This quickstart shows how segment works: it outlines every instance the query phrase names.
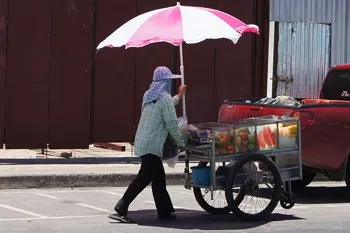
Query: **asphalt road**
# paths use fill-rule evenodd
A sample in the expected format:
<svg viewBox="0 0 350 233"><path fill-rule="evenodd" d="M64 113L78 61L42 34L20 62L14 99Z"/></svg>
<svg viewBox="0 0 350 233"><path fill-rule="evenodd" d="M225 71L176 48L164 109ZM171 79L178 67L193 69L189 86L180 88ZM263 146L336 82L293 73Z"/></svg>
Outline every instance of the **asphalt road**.
<svg viewBox="0 0 350 233"><path fill-rule="evenodd" d="M256 222L242 222L231 214L215 216L208 214L199 207L191 191L185 189L181 186L169 186L169 191L176 209L178 220L167 222L161 222L157 219L151 189L147 189L137 198L130 208L129 216L135 220L137 224L122 224L107 218L108 214L112 213L114 205L126 188L98 188L76 189L38 189L16 190L0 190L0 232L8 233L12 232L49 233L53 232L68 233L82 232L86 233L127 232L149 233L156 232L267 232L271 233L292 232L346 232L350 232L350 192L346 190L344 183L327 182L327 183L316 182L302 193L297 196L298 202L293 209L287 210L277 207L268 221Z"/></svg>

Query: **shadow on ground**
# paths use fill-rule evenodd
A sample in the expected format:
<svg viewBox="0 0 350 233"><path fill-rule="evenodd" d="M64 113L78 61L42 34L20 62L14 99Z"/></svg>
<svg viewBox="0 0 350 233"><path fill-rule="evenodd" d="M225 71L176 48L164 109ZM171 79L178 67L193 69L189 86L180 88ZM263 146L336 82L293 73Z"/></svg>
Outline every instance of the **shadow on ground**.
<svg viewBox="0 0 350 233"><path fill-rule="evenodd" d="M268 220L255 222L245 222L239 219L232 214L220 215L215 215L209 214L204 211L200 211L183 209L176 209L177 220L161 221L157 219L157 214L155 210L148 210L130 211L128 216L136 222L136 224L143 226L147 226L167 228L189 230L197 229L202 230L234 230L255 228L268 223L276 221L298 220L302 220L302 218L299 218L292 215L276 214L272 213ZM115 221L111 221L111 223L119 224L119 222Z"/></svg>
<svg viewBox="0 0 350 233"><path fill-rule="evenodd" d="M350 203L350 192L343 183L339 183L339 186L331 187L321 186L317 186L307 187L303 190L298 192L295 192L296 198L297 203L304 204L318 204L341 203Z"/></svg>

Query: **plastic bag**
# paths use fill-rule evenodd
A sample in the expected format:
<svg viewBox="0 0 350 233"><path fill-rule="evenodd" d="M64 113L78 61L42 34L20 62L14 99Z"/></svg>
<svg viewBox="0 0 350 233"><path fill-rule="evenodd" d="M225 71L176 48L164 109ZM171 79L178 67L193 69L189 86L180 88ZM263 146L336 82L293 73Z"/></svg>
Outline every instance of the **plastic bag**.
<svg viewBox="0 0 350 233"><path fill-rule="evenodd" d="M181 132L184 132L186 129L187 131L188 121L187 117L179 117L178 120L179 124L178 122L178 126Z"/></svg>
<svg viewBox="0 0 350 233"><path fill-rule="evenodd" d="M286 96L278 96L275 98L275 102L273 104L277 105L286 106L293 106L291 107L295 106L296 107L301 105L301 103L293 98L294 97Z"/></svg>
<svg viewBox="0 0 350 233"><path fill-rule="evenodd" d="M167 167L174 168L178 161L179 156L177 153L177 155L168 159L164 160L164 162L169 166Z"/></svg>
<svg viewBox="0 0 350 233"><path fill-rule="evenodd" d="M272 98L268 97L262 99L254 103L256 104L273 105L287 106L296 107L301 105L301 103L293 98L294 97L286 96L277 96L276 98Z"/></svg>
<svg viewBox="0 0 350 233"><path fill-rule="evenodd" d="M273 103L275 99L270 97L265 97L267 98L263 98L255 102L255 104L261 104L268 105Z"/></svg>
<svg viewBox="0 0 350 233"><path fill-rule="evenodd" d="M167 139L167 140L164 146L165 147L164 151L166 151L167 155L165 156L163 160L169 167L174 168L178 161L179 156L178 149L175 145L171 145L171 140ZM178 126L181 132L185 132L187 130L188 122L187 117L179 117L178 120Z"/></svg>

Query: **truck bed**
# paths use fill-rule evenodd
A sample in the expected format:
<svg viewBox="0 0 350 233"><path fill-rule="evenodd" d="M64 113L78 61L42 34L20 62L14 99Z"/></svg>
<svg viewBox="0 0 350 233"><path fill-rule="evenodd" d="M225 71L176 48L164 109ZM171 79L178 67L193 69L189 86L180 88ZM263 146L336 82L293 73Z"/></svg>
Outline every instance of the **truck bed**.
<svg viewBox="0 0 350 233"><path fill-rule="evenodd" d="M235 120L250 117L255 117L269 115L285 115L292 116L296 111L301 110L306 111L307 109L318 108L339 108L350 107L350 101L334 100L317 99L299 98L295 99L301 104L298 106L290 106L274 104L267 104L255 103L263 98L238 98L236 99L229 99L224 101L220 108L218 120L222 122Z"/></svg>
<svg viewBox="0 0 350 233"><path fill-rule="evenodd" d="M347 158L350 152L350 101L314 99L297 99L301 104L297 106L269 105L270 104L256 104L262 98L245 98L241 99L228 99L222 105L219 112L218 121L221 122L231 121L244 118L271 115L286 115L300 118L302 133L302 139L303 161L304 165L325 170L335 170L340 169L345 158Z"/></svg>
<svg viewBox="0 0 350 233"><path fill-rule="evenodd" d="M317 172L325 174L331 180L346 180L346 184L350 189L350 162L349 158L350 154L350 64L339 64L329 69L322 85L318 99L296 99L299 103L296 105L287 106L271 102L259 103L260 98L227 99L222 105L219 112L218 121L230 121L250 117L255 117L269 115L285 115L300 118L301 129L303 172L306 178L302 185L306 186Z"/></svg>

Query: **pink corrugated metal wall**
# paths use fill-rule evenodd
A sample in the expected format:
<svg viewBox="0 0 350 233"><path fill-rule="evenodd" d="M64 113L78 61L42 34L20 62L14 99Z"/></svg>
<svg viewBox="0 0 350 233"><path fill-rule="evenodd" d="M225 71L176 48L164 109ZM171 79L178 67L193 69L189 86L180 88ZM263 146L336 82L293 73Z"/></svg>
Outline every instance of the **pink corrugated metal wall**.
<svg viewBox="0 0 350 233"><path fill-rule="evenodd" d="M49 123L48 132L50 148L77 148L86 147L89 143L90 125L91 97L91 71L93 58L92 55L96 49L92 46L93 36L93 16L92 14L94 5L92 0L61 0L57 1L52 1L51 42L50 59L50 80L49 111Z"/></svg>
<svg viewBox="0 0 350 233"><path fill-rule="evenodd" d="M5 143L7 148L44 148L48 143L50 148L87 148L91 142L122 141L132 141L140 114L140 106L143 93L149 86L154 68L159 65L169 66L174 72L179 72L178 49L166 43L155 44L142 48L125 50L124 48L102 49L95 56L95 48L98 43L129 19L147 11L176 4L174 0L160 0L148 1L134 0L126 1L104 0L72 0L52 1L36 0L31 1L9 0L0 0L0 143ZM232 14L248 23L256 23L263 29L261 36L244 35L236 46L225 40L207 41L193 45L184 45L184 52L186 81L188 86L187 103L189 122L216 121L218 106L225 98L238 97L262 96L264 88L264 65L267 57L264 39L267 34L264 28L267 23L266 13L268 9L265 5L267 1L245 0L206 0L185 0L182 4L217 8Z"/></svg>
<svg viewBox="0 0 350 233"><path fill-rule="evenodd" d="M131 129L133 125L134 106L133 105L134 101L135 77L135 67L136 49L104 49L96 53L94 87L94 110L93 133L93 142L118 141L131 137ZM117 28L117 26L122 24L132 17L137 14L137 0L124 1L104 0L99 0L97 3L96 40L98 44L101 41Z"/></svg>
<svg viewBox="0 0 350 233"><path fill-rule="evenodd" d="M48 140L48 111L50 52L50 10L50 3L46 0L35 0L31 1L9 0L7 50L6 101L5 142L7 148L40 148L45 146Z"/></svg>
<svg viewBox="0 0 350 233"><path fill-rule="evenodd" d="M4 139L5 117L5 103L6 93L5 95L6 87L5 89L6 83L6 56L7 34L7 20L8 4L7 0L0 0L0 144L2 145L4 143Z"/></svg>

